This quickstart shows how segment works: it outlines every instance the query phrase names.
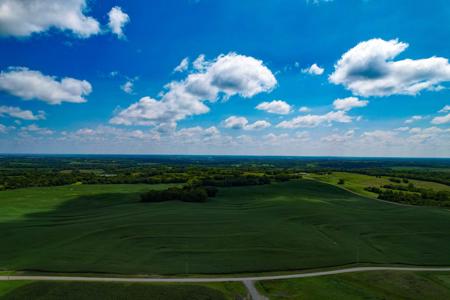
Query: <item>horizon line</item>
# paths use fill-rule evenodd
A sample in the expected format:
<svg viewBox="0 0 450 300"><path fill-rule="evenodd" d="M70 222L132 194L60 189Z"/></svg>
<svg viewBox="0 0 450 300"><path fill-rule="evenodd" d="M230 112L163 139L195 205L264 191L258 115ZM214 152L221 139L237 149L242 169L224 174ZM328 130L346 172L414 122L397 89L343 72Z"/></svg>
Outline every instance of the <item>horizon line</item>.
<svg viewBox="0 0 450 300"><path fill-rule="evenodd" d="M193 156L204 157L208 156L219 157L269 157L292 158L356 158L379 159L446 159L450 159L450 157L446 157L418 156L366 156L324 155L276 155L270 154L266 155L258 154L156 154L147 154L110 153L112 154L104 153L27 153L0 153L0 156Z"/></svg>

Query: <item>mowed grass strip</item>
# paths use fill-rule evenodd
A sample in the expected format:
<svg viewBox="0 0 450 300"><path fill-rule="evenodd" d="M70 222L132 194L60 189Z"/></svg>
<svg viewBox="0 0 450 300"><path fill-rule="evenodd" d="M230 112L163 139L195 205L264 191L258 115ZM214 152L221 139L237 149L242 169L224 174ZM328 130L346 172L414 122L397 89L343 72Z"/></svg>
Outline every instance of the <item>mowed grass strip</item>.
<svg viewBox="0 0 450 300"><path fill-rule="evenodd" d="M304 177L324 182L343 188L345 188L360 195L369 197L376 198L377 194L365 190L366 187L381 187L388 184L397 184L390 181L388 176L372 176L363 174L344 172L333 172L330 174L319 174L309 173ZM420 188L431 189L437 191L450 191L450 186L438 183L418 180L408 179L408 182L414 184L415 187ZM338 183L340 179L344 179L344 184L340 185ZM408 184L402 183L404 185Z"/></svg>
<svg viewBox="0 0 450 300"><path fill-rule="evenodd" d="M376 272L364 272L333 275L318 277L284 280L262 281L256 284L261 293L267 296L272 300L290 299L315 300L336 300L340 299L345 300L354 300L371 299L375 300L390 299L394 300L407 299L415 299L419 300L426 299L450 299L450 272L420 272L378 271Z"/></svg>
<svg viewBox="0 0 450 300"><path fill-rule="evenodd" d="M0 270L19 270L40 272L179 275L194 274L215 274L282 271L319 268L357 263L428 265L449 265L450 241L450 211L441 208L399 206L364 198L328 184L310 180L301 180L269 185L221 189L217 197L205 203L185 203L176 201L160 203L139 203L139 192L163 186L137 185L88 185L16 190L0 193L0 215L7 211L7 217L0 222L2 245L0 249Z"/></svg>
<svg viewBox="0 0 450 300"><path fill-rule="evenodd" d="M156 284L140 283L76 282L17 282L11 281L9 282L0 282L0 300L24 300L28 299L43 300L77 300L81 299L88 300L96 300L100 299L109 300L121 300L129 299L138 300L142 299L163 300L182 300L186 299L199 300L232 300L245 297L246 293L245 288L242 284L238 283L190 284ZM6 290L2 293L2 287Z"/></svg>

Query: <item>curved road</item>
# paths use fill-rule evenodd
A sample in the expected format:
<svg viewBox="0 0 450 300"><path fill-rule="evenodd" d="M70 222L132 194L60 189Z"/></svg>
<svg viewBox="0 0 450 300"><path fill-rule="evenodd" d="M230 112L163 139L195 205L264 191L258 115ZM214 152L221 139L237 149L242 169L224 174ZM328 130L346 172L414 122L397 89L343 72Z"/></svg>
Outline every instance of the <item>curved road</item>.
<svg viewBox="0 0 450 300"><path fill-rule="evenodd" d="M385 271L389 270L398 271L450 271L450 267L354 267L352 268L347 268L334 270L295 274L241 277L237 277L193 278L137 278L115 277L92 277L70 276L42 276L38 275L34 276L20 275L4 276L0 276L0 281L13 280L66 281L86 281L119 282L170 282L174 283L191 282L235 282L239 281L243 282L248 281L274 280L311 277L329 275L346 273L370 271Z"/></svg>

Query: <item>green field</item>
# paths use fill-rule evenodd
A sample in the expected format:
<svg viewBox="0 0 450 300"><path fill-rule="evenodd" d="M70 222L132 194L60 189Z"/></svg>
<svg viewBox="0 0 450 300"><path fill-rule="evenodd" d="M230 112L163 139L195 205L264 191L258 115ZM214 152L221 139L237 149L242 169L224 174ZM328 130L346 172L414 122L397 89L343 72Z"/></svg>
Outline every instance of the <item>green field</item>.
<svg viewBox="0 0 450 300"><path fill-rule="evenodd" d="M137 300L141 299L164 300L182 300L186 299L199 300L232 300L246 296L245 287L239 283L188 284L154 284L140 283L74 282L32 282L10 281L8 282L0 282L0 300L24 300L28 299L43 300L58 300L62 299L71 300L77 300L81 299L88 300L95 300L100 299L111 300L130 299Z"/></svg>
<svg viewBox="0 0 450 300"><path fill-rule="evenodd" d="M382 185L393 184L389 179L391 177L383 176L378 176L380 177L366 175L362 174L345 172L333 172L330 174L320 174L322 175L311 173L306 175L305 178L313 179L335 185L349 190L364 196L376 198L377 194L370 192L365 190L366 187L381 187ZM426 181L416 180L410 179L409 182L414 184L416 187L421 188L432 189L436 191L450 191L450 186L438 183ZM339 179L344 179L344 185L338 185Z"/></svg>
<svg viewBox="0 0 450 300"><path fill-rule="evenodd" d="M388 299L393 300L401 300L443 299L450 299L450 272L429 273L425 272L410 272L384 271L382 272L368 272L343 274L309 278L269 281L260 281L257 287L261 293L267 296L272 300L290 299L315 300L329 299L332 300L361 300L365 299L378 300Z"/></svg>
<svg viewBox="0 0 450 300"><path fill-rule="evenodd" d="M364 198L331 185L309 180L302 180L268 185L221 189L218 196L205 203L166 202L162 203L139 203L139 192L156 187L147 185L80 185L45 188L31 188L0 192L0 231L3 235L0 250L0 271L14 270L42 272L132 274L215 274L309 269L359 263L430 265L450 265L450 211L441 208L400 206Z"/></svg>

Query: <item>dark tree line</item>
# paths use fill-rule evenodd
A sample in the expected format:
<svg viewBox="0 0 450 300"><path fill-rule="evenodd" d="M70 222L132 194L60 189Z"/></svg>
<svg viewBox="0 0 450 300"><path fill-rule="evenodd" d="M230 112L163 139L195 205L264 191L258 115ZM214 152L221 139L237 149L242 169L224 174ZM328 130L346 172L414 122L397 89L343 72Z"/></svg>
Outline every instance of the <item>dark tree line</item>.
<svg viewBox="0 0 450 300"><path fill-rule="evenodd" d="M176 201L174 200L185 202L206 202L209 197L214 197L217 195L218 189L214 187L189 187L177 188L175 187L164 190L152 190L145 193L141 194L141 202L155 202Z"/></svg>

